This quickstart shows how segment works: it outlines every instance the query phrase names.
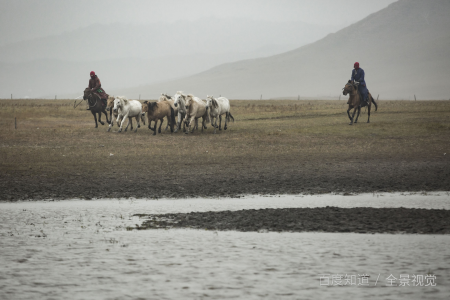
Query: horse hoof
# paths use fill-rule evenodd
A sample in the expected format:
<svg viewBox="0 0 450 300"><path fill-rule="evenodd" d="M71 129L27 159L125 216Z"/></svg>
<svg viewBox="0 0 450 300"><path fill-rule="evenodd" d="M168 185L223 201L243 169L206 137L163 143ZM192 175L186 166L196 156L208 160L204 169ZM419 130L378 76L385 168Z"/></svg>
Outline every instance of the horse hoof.
<svg viewBox="0 0 450 300"><path fill-rule="evenodd" d="M108 128L107 132L110 132L111 128Z"/></svg>
<svg viewBox="0 0 450 300"><path fill-rule="evenodd" d="M156 132L154 132L153 134L155 137L156 133Z"/></svg>
<svg viewBox="0 0 450 300"><path fill-rule="evenodd" d="M349 123L349 125L353 125L353 123Z"/></svg>

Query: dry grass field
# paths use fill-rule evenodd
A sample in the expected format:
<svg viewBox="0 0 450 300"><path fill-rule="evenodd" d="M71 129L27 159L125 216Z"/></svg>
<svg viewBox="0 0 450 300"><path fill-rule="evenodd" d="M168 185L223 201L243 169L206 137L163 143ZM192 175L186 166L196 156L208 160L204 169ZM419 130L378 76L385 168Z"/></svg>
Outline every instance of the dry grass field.
<svg viewBox="0 0 450 300"><path fill-rule="evenodd" d="M95 129L93 117L83 104L74 110L72 100L0 100L0 174L1 200L132 197L158 198L202 196L206 197L235 196L244 194L349 193L387 191L413 191L450 190L450 101L378 101L378 111L371 114L371 123L367 124L367 112L363 113L357 124L350 126L346 113L346 101L291 101L285 100L255 101L231 100L234 121L227 130L214 135L210 123L206 131L187 135L180 132L175 134L169 132L153 136L145 125L136 132L118 133L116 124L111 132L107 132L107 125ZM17 118L17 130L13 119Z"/></svg>

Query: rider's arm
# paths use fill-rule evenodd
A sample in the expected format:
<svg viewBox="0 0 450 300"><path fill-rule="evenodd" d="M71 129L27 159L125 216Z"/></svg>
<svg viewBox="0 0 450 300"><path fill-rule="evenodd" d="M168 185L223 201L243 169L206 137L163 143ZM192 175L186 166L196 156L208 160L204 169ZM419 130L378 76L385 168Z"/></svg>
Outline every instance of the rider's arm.
<svg viewBox="0 0 450 300"><path fill-rule="evenodd" d="M364 79L365 75L364 70L361 69L361 71L359 81L360 82L364 83L366 81Z"/></svg>

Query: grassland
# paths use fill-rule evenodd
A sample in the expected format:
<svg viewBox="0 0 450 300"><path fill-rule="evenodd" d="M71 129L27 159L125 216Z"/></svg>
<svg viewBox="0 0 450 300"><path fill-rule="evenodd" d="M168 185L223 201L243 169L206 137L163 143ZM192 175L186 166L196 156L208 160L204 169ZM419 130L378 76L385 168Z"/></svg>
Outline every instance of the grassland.
<svg viewBox="0 0 450 300"><path fill-rule="evenodd" d="M204 133L198 132L189 135L165 133L153 136L145 125L135 133L107 132L107 125L95 129L93 117L82 104L74 110L72 100L0 100L0 187L2 191L0 200L41 199L132 197L158 198L162 197L221 196L235 196L243 194L308 193L350 193L384 191L415 191L450 190L450 101L379 101L379 110L371 113L371 123L367 124L367 112L363 112L358 124L349 126L346 114L346 101L293 101L287 100L253 101L235 100L231 102L235 123L231 123L228 130L213 135L211 125Z"/></svg>

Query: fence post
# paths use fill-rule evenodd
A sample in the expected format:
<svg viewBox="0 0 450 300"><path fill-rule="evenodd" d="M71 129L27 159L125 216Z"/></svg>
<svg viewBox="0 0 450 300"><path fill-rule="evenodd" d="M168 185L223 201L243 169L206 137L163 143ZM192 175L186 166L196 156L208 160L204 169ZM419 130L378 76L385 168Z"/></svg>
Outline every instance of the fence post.
<svg viewBox="0 0 450 300"><path fill-rule="evenodd" d="M141 94L139 94L139 101L141 98Z"/></svg>
<svg viewBox="0 0 450 300"><path fill-rule="evenodd" d="M417 101L415 93L414 95L415 101Z"/></svg>
<svg viewBox="0 0 450 300"><path fill-rule="evenodd" d="M260 100L262 100L262 95L261 93Z"/></svg>
<svg viewBox="0 0 450 300"><path fill-rule="evenodd" d="M13 94L11 94L11 101L13 98Z"/></svg>
<svg viewBox="0 0 450 300"><path fill-rule="evenodd" d="M378 93L377 100L378 102L379 95Z"/></svg>

